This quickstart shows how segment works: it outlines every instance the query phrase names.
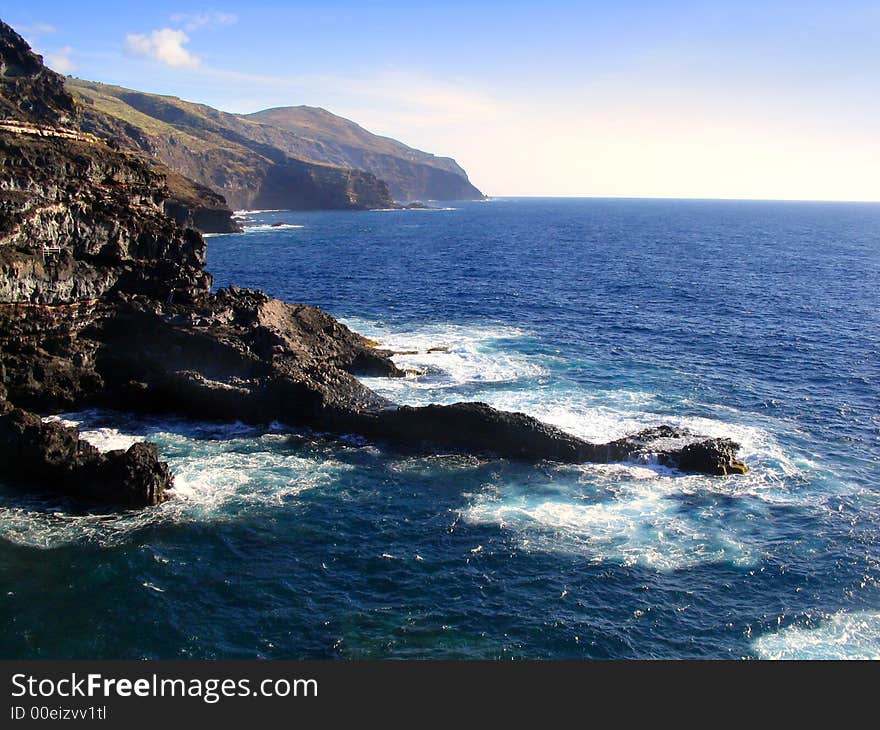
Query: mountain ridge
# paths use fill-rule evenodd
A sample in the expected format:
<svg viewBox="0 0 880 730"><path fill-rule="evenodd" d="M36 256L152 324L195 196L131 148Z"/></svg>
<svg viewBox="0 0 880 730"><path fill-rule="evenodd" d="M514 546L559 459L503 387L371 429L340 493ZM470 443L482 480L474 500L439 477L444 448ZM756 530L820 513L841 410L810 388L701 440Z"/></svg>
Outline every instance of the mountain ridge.
<svg viewBox="0 0 880 730"><path fill-rule="evenodd" d="M294 209L337 207L389 207L395 199L402 202L433 199L483 199L484 195L469 182L463 169L453 160L417 150L393 139L375 135L349 120L317 107L278 107L251 114L235 114L173 96L146 93L119 86L68 77L66 87L83 105L123 123L125 131L116 130L126 145L149 152L171 168L222 194L233 208L284 207ZM283 189L282 185L306 184L309 177L319 180L350 177L351 204L339 199L323 204L319 197L307 194L307 190ZM383 198L381 184L389 187ZM299 175L288 174L295 169Z"/></svg>
<svg viewBox="0 0 880 730"><path fill-rule="evenodd" d="M113 139L127 149L145 152L176 172L219 193L232 208L340 209L366 209L393 205L386 185L370 172L313 162L292 156L282 150L245 133L248 123L207 106L167 96L154 95L115 86L69 78L64 82L84 110L85 128L95 134Z"/></svg>
<svg viewBox="0 0 880 730"><path fill-rule="evenodd" d="M391 137L374 134L355 122L335 114L321 107L300 105L271 108L241 116L291 131L305 138L311 137L325 146L325 154L338 163L370 170L387 182L393 197L402 202L427 199L458 200L484 199L484 194L471 184L464 169L453 158L440 156L411 147ZM419 181L419 176L395 169L394 159L440 171L426 183Z"/></svg>

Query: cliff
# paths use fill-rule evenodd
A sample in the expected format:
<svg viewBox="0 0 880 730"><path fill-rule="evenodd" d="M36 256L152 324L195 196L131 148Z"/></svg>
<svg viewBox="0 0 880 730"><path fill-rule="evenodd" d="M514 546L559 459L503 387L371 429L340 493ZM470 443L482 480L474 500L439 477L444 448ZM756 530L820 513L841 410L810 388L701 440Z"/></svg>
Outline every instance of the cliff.
<svg viewBox="0 0 880 730"><path fill-rule="evenodd" d="M386 182L393 198L400 202L434 200L450 201L463 200L480 200L485 197L468 179L466 172L452 158L440 157L412 148L394 139L373 134L351 121L320 108L298 106L269 109L249 115L245 118L294 134L280 134L271 130L263 130L268 141L284 149L327 162L368 170Z"/></svg>
<svg viewBox="0 0 880 730"><path fill-rule="evenodd" d="M328 209L365 209L391 207L393 203L386 184L370 172L304 158L295 154L288 148L274 145L261 134L262 125L204 106L169 97L146 94L118 87L68 78L67 86L83 107L85 129L100 136L112 138L129 150L146 152L171 169L221 194L230 205L237 209L281 208L295 210Z"/></svg>
<svg viewBox="0 0 880 730"><path fill-rule="evenodd" d="M0 477L84 499L131 507L155 504L172 495L173 477L152 444L138 444L127 450L100 454L73 430L35 415L91 406L180 414L187 417L267 423L275 420L332 433L355 433L405 449L432 453L438 448L531 460L604 461L653 456L683 470L722 474L741 472L746 467L735 459L738 446L725 439L700 439L683 431L657 429L607 444L590 444L527 416L472 403L414 408L392 404L365 387L355 375L402 376L387 353L314 307L277 301L260 292L231 288L212 295L205 267L205 243L198 231L183 227L165 212L172 193L165 175L141 155L123 151L76 127L77 105L62 90L60 77L48 70L11 28L0 21L0 239Z"/></svg>
<svg viewBox="0 0 880 730"><path fill-rule="evenodd" d="M28 45L7 25L0 20L0 82L3 92L0 96L0 118L35 123L62 125L70 122L76 115L76 108L72 99L65 89L62 77L44 66L41 57L33 53Z"/></svg>
<svg viewBox="0 0 880 730"><path fill-rule="evenodd" d="M228 114L205 105L77 79L67 79L67 87L85 104L127 126L128 146L150 152L172 168L222 193L234 208L310 207L322 204L321 196L309 195L308 188L284 190L283 185L301 179L306 171L315 170L318 179L326 178L330 170L349 170L355 207L386 207L392 202L375 191L370 195L371 178L361 176L368 174L386 183L391 198L398 201L427 200L473 200L485 197L468 180L466 173L455 161L411 148L395 140L371 134L352 122L324 110L307 107L290 107L266 110L249 115ZM298 177L268 173L267 162L300 170ZM269 198L292 201L284 205L268 202ZM339 201L329 200L324 207L341 207Z"/></svg>

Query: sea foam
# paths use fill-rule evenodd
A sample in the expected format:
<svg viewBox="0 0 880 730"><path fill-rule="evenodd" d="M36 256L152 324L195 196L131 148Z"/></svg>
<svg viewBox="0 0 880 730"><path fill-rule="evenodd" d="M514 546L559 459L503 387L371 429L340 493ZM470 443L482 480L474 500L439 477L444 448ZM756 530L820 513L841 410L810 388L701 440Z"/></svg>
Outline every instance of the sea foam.
<svg viewBox="0 0 880 730"><path fill-rule="evenodd" d="M546 373L544 368L538 363L525 356L498 348L504 340L525 338L528 334L518 328L502 326L471 327L446 323L430 324L407 330L389 328L363 320L347 319L345 323L352 328L377 341L382 348L397 353L392 358L399 368L421 374L402 379L372 378L364 380L370 387L388 397L415 405L438 402L429 391L449 389L466 384L490 384L537 378Z"/></svg>
<svg viewBox="0 0 880 730"><path fill-rule="evenodd" d="M811 621L811 625L790 625L776 632L760 636L753 643L753 647L759 657L767 659L816 660L880 660L880 612L865 611L851 613L842 611L824 617L817 622Z"/></svg>
<svg viewBox="0 0 880 730"><path fill-rule="evenodd" d="M254 234L285 230L301 229L305 227L303 224L294 224L284 223L282 224L265 224L243 225L243 232L246 234Z"/></svg>

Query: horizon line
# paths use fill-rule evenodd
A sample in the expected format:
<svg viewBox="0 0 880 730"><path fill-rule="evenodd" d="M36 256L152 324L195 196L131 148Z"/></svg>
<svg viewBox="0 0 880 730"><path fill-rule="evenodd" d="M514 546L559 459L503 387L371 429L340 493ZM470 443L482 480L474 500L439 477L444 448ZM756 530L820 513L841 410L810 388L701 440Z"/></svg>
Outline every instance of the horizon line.
<svg viewBox="0 0 880 730"><path fill-rule="evenodd" d="M638 196L616 195L565 195L530 194L502 195L486 194L486 199L515 199L519 198L542 199L620 200L646 200L726 202L759 202L814 203L872 204L880 204L880 199L832 199L810 198L763 198L729 197L670 196Z"/></svg>

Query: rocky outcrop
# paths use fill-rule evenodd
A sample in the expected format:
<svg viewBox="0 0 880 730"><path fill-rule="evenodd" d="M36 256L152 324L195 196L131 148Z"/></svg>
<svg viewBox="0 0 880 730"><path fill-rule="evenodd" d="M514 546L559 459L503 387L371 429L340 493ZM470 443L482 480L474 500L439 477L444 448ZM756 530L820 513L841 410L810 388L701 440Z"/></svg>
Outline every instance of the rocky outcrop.
<svg viewBox="0 0 880 730"><path fill-rule="evenodd" d="M397 377L404 375L383 351L315 307L287 304L256 291L231 288L205 300L199 308L158 305L144 296L114 303L115 315L104 319L99 331L89 334L99 343L94 365L102 383L102 396L111 405L181 414L196 418L228 419L230 414L251 424L283 421L334 433L356 433L404 450L431 453L442 450L528 460L550 460L569 463L586 462L653 461L685 471L721 475L745 472L745 465L735 459L739 446L728 439L703 439L686 430L662 425L607 444L590 443L522 413L500 411L480 402L419 407L397 406L367 389L354 375Z"/></svg>
<svg viewBox="0 0 880 730"><path fill-rule="evenodd" d="M741 447L732 440L724 438L701 438L687 429L664 425L646 429L604 445L606 462L636 459L654 460L663 465L678 469L683 472L700 473L721 476L747 473L747 466L735 458ZM603 461L597 457L594 461Z"/></svg>
<svg viewBox="0 0 880 730"><path fill-rule="evenodd" d="M49 72L29 62L25 42L0 25L1 48L15 48L15 68L36 68L33 84L20 75L11 83L0 75L0 97L8 114L28 109L0 130L0 475L80 497L128 506L156 504L166 497L172 481L154 446L142 443L124 452L98 453L71 430L21 409L45 413L91 405L174 413L197 418L265 423L275 420L337 434L356 433L406 450L450 450L532 460L545 459L568 462L654 459L680 469L717 474L737 473L745 468L735 457L738 446L724 439L703 439L666 426L603 445L591 444L523 414L502 412L478 402L416 408L392 404L363 385L355 375L402 376L387 353L314 307L281 302L255 291L232 288L211 294L202 236L166 215L171 194L166 177L140 155L122 151L73 127L52 126L73 106L57 96L24 104L14 93L56 85Z"/></svg>
<svg viewBox="0 0 880 730"><path fill-rule="evenodd" d="M540 459L569 463L590 462L653 461L685 471L718 475L745 473L745 465L734 458L740 446L727 439L702 439L686 430L663 426L651 429L605 444L598 444L585 441L522 413L499 411L483 403L468 402L449 405L432 405L418 408L405 406L388 408L370 414L361 414L348 424L353 430L379 438L403 448L427 451L442 449L468 453L479 453L515 459L535 460Z"/></svg>
<svg viewBox="0 0 880 730"><path fill-rule="evenodd" d="M128 449L102 453L79 437L77 429L54 422L44 422L38 417L20 409L7 407L0 414L0 461L5 479L29 485L35 484L45 491L58 492L87 501L129 507L154 505L166 500L173 481L168 465L159 461L157 448L154 444L136 443Z"/></svg>
<svg viewBox="0 0 880 730"><path fill-rule="evenodd" d="M374 349L367 340L312 306L286 304L254 291L231 288L203 300L199 306L158 303L149 297L118 295L111 304L113 315L100 319L86 336L96 341L95 368L102 382L101 400L137 410L172 412L192 417L265 423L275 420L321 428L332 422L331 415L368 411L390 405L359 382L353 374L402 375L388 358Z"/></svg>
<svg viewBox="0 0 880 730"><path fill-rule="evenodd" d="M224 197L203 185L199 184L168 168L163 168L169 191L169 198L164 201L164 212L175 221L178 226L184 228L192 228L202 233L230 233L241 232L242 228L235 219L233 212L228 206ZM156 163L157 167L162 163Z"/></svg>

